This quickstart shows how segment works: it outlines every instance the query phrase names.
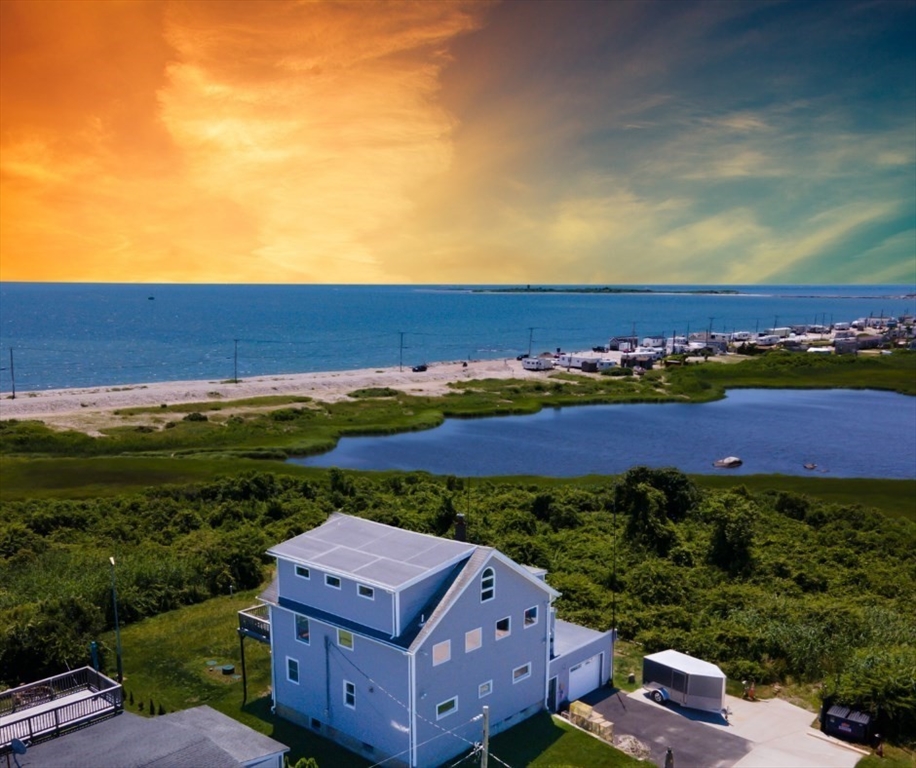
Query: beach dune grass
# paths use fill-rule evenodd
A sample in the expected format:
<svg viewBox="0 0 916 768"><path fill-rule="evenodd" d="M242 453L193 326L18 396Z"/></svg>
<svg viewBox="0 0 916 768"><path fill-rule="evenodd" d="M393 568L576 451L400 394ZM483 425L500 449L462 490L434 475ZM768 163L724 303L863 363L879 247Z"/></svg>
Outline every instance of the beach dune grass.
<svg viewBox="0 0 916 768"><path fill-rule="evenodd" d="M149 415L149 423L104 428L99 438L74 430L56 431L37 421L0 420L0 455L80 457L133 454L222 454L228 457L278 458L284 455L306 455L327 451L344 435L380 435L433 428L449 417L464 418L533 413L542 408L604 403L701 402L722 397L728 387L812 387L877 388L916 396L916 354L901 353L868 357L816 358L804 355L770 355L733 365L700 365L648 372L647 376L623 379L558 372L547 378L534 380L488 379L452 383L452 392L440 397L417 397L386 389L384 396L359 397L330 403L287 397L255 398L238 401L209 401L156 408L120 410L121 415Z"/></svg>

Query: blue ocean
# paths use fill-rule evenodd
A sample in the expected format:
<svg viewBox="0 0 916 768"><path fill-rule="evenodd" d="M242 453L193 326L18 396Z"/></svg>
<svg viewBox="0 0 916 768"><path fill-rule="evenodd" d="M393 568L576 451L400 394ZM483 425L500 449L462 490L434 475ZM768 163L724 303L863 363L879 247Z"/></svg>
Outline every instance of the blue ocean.
<svg viewBox="0 0 916 768"><path fill-rule="evenodd" d="M604 344L614 335L684 334L696 330L755 330L802 323L825 324L872 316L916 315L916 286L627 286L636 292L579 293L572 287L530 292L510 292L477 286L195 285L2 283L0 287L0 392L21 391L176 380L229 378L271 374L383 367L451 360L500 358L530 352L585 349Z"/></svg>

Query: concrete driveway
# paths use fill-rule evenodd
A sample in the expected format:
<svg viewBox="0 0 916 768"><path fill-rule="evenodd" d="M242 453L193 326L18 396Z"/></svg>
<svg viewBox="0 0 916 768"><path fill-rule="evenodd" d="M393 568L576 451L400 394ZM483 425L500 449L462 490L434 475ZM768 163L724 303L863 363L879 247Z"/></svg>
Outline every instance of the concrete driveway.
<svg viewBox="0 0 916 768"><path fill-rule="evenodd" d="M667 746L673 749L676 768L853 768L865 752L823 735L811 727L815 714L778 699L753 702L726 696L730 715L727 722L721 715L683 708L671 703L660 705L648 698L644 688L631 694L596 692L583 699L614 725L615 736L632 735L651 749L651 762L663 767Z"/></svg>

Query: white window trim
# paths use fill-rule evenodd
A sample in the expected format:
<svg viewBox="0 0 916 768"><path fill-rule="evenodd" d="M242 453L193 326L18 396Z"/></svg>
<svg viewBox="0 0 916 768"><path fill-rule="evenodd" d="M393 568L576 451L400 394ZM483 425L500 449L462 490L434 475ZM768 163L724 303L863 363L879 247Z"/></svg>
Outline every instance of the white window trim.
<svg viewBox="0 0 916 768"><path fill-rule="evenodd" d="M310 645L310 619L306 616L299 614L295 614L294 621L294 633L296 641L306 645ZM298 622L300 618L305 620L309 626L309 639L302 639L299 635L298 626Z"/></svg>
<svg viewBox="0 0 916 768"><path fill-rule="evenodd" d="M374 588L368 586L363 584L357 584L357 592L358 596L364 599L370 600L374 600ZM364 589L369 594L363 594Z"/></svg>
<svg viewBox="0 0 916 768"><path fill-rule="evenodd" d="M455 696L436 705L436 717L437 721L445 718L453 714L458 711L458 697ZM454 705L444 713L440 714L439 710L442 706L453 702Z"/></svg>
<svg viewBox="0 0 916 768"><path fill-rule="evenodd" d="M451 660L451 640L447 639L433 645L432 652L433 666L437 666L445 663ZM437 651L436 649L444 647L446 652L446 657L437 661L436 659Z"/></svg>
<svg viewBox="0 0 916 768"><path fill-rule="evenodd" d="M482 648L483 640L482 627L478 627L465 633L465 653L470 653ZM474 633L476 633L478 642L476 646L469 648L468 646L469 636Z"/></svg>
<svg viewBox="0 0 916 768"><path fill-rule="evenodd" d="M484 698L492 694L493 690L493 683L492 679L481 683L478 687L478 698ZM487 691L482 693L481 691L484 686L488 686Z"/></svg>
<svg viewBox="0 0 916 768"><path fill-rule="evenodd" d="M341 590L341 579L338 577L330 574L325 574L325 585L331 588ZM336 580L337 584L332 584L330 580Z"/></svg>
<svg viewBox="0 0 916 768"><path fill-rule="evenodd" d="M353 651L355 646L355 637L354 633L348 630L345 630L338 628L337 633L337 643L338 647L342 648L349 651ZM341 633L344 632L350 636L351 643L349 646L341 642Z"/></svg>
<svg viewBox="0 0 916 768"><path fill-rule="evenodd" d="M506 638L510 636L512 632L512 627L511 616L507 616L497 621L494 625L494 636L496 640L501 640ZM500 635L497 626L502 621L508 621L508 628L504 635Z"/></svg>
<svg viewBox="0 0 916 768"><path fill-rule="evenodd" d="M481 574L480 591L480 599L481 603L488 602L495 599L495 569L491 567L487 567ZM491 585L488 587L484 587L484 582L489 578ZM491 593L488 597L484 597L484 594L487 590ZM490 573L489 577L485 574Z"/></svg>
<svg viewBox="0 0 916 768"><path fill-rule="evenodd" d="M520 666L512 670L513 685L514 684L518 683L530 677L531 675L531 663L529 662ZM520 670L524 669L527 668L527 672L523 676L516 677L516 673Z"/></svg>
<svg viewBox="0 0 916 768"><path fill-rule="evenodd" d="M523 621L523 625L525 629L535 626L539 621L539 607L536 605L528 608L525 612ZM527 620L527 616L529 611L534 611L534 621L529 623Z"/></svg>
<svg viewBox="0 0 916 768"><path fill-rule="evenodd" d="M298 660L292 657L286 656L286 675L287 681L297 685L299 685L299 680L297 679L294 680L290 675L290 662L295 663L297 677L301 677L301 673L300 666Z"/></svg>
<svg viewBox="0 0 916 768"><path fill-rule="evenodd" d="M295 573L297 577L305 579L310 581L310 570L308 567L301 565L295 565ZM304 574L300 572L300 570L305 572Z"/></svg>
<svg viewBox="0 0 916 768"><path fill-rule="evenodd" d="M356 708L356 688L355 684L347 680L343 680L343 703L345 707L355 710ZM352 689L352 693L353 703L351 704L347 703L348 687L349 685Z"/></svg>

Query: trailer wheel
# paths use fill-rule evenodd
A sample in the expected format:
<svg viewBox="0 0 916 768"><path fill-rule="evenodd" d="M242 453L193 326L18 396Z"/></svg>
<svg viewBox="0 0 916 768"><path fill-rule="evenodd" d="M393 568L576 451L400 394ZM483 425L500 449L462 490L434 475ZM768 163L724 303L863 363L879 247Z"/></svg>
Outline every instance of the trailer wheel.
<svg viewBox="0 0 916 768"><path fill-rule="evenodd" d="M661 704L665 701L662 692L657 690L652 692L652 697L655 702Z"/></svg>

